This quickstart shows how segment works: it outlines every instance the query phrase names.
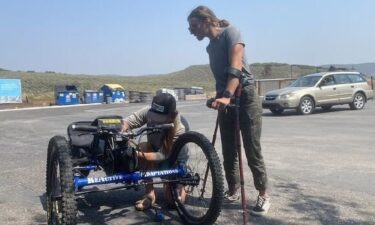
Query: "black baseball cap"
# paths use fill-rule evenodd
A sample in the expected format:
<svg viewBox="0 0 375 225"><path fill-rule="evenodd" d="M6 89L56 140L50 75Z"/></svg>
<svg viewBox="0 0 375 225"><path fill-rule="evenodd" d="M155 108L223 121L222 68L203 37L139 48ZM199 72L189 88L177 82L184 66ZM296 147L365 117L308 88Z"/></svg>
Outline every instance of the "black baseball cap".
<svg viewBox="0 0 375 225"><path fill-rule="evenodd" d="M169 123L172 117L176 111L176 101L174 97L171 94L167 93L162 93L155 95L151 103L151 107L148 113L153 122L158 124Z"/></svg>

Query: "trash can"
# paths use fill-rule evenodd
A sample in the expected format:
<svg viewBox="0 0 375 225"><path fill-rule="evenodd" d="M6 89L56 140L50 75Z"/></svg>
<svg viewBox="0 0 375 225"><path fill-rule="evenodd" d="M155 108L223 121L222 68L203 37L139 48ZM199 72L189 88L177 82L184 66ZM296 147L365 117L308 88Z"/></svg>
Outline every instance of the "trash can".
<svg viewBox="0 0 375 225"><path fill-rule="evenodd" d="M105 103L106 101L106 104L111 104L112 102L112 96L106 96L105 101L106 99Z"/></svg>

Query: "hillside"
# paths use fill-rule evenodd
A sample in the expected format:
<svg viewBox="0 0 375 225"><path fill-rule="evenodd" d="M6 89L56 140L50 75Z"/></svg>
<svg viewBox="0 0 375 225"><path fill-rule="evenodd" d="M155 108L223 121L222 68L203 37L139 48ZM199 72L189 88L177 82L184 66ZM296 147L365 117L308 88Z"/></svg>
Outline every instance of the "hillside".
<svg viewBox="0 0 375 225"><path fill-rule="evenodd" d="M4 70L0 71L0 79L4 78L13 79L21 79L23 97L27 96L29 100L38 101L40 100L53 101L54 89L55 85L60 85L71 84L76 85L81 92L85 90L98 90L103 84L114 83L122 85L126 90L133 91L148 91L155 92L158 88L179 87L201 86L208 90L213 90L213 79L207 66L193 66L181 71L169 74L162 75L142 76L135 77L133 76L114 76L108 75L104 76L84 75L76 75L48 72L48 73L13 71L8 71Z"/></svg>
<svg viewBox="0 0 375 225"><path fill-rule="evenodd" d="M148 91L155 92L158 88L200 86L209 92L214 91L214 79L212 74L208 65L194 65L179 71L167 74L147 76L125 76L101 75L101 76L77 74L76 75L60 73L56 73L51 71L43 72L36 72L30 71L26 72L20 71L9 71L4 69L0 69L0 78L21 79L22 84L23 98L27 96L30 101L42 101L53 102L54 87L57 85L72 84L77 86L82 93L85 90L98 90L103 84L110 83L116 83L122 85L126 90L133 91ZM326 71L328 67L318 67L306 65L292 65L280 63L256 63L250 65L252 71L256 79L289 78L294 78L306 74L317 72ZM374 68L372 71L375 71L375 62L362 68Z"/></svg>

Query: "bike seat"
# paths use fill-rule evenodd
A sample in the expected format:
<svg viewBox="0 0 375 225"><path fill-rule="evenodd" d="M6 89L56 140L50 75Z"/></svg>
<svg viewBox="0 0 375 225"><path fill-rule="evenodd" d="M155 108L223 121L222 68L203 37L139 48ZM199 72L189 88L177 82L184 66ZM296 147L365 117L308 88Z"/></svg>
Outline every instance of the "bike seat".
<svg viewBox="0 0 375 225"><path fill-rule="evenodd" d="M77 131L72 128L73 125L92 125L92 121L78 121L80 122L75 122L69 125L67 131L70 141L71 146L75 147L88 149L92 148L92 145L94 140L94 136L92 133L80 131Z"/></svg>

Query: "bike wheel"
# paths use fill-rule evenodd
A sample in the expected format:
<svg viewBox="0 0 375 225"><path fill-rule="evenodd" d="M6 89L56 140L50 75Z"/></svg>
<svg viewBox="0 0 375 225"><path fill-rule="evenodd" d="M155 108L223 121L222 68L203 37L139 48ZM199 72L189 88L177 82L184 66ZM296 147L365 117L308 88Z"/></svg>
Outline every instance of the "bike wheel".
<svg viewBox="0 0 375 225"><path fill-rule="evenodd" d="M200 133L190 131L181 135L176 141L170 159L170 166L183 163L186 167L188 172L187 176L171 184L171 192L174 203L181 218L184 224L199 225L215 223L221 211L223 199L223 177L220 160L214 148L208 139ZM185 200L180 196L182 187L186 193Z"/></svg>
<svg viewBox="0 0 375 225"><path fill-rule="evenodd" d="M55 136L50 141L48 147L46 178L47 178L46 186L47 192L47 216L48 224L58 224L67 225L76 224L76 215L77 211L76 206L76 202L74 190L73 178L72 163L68 144L65 138L60 136Z"/></svg>

